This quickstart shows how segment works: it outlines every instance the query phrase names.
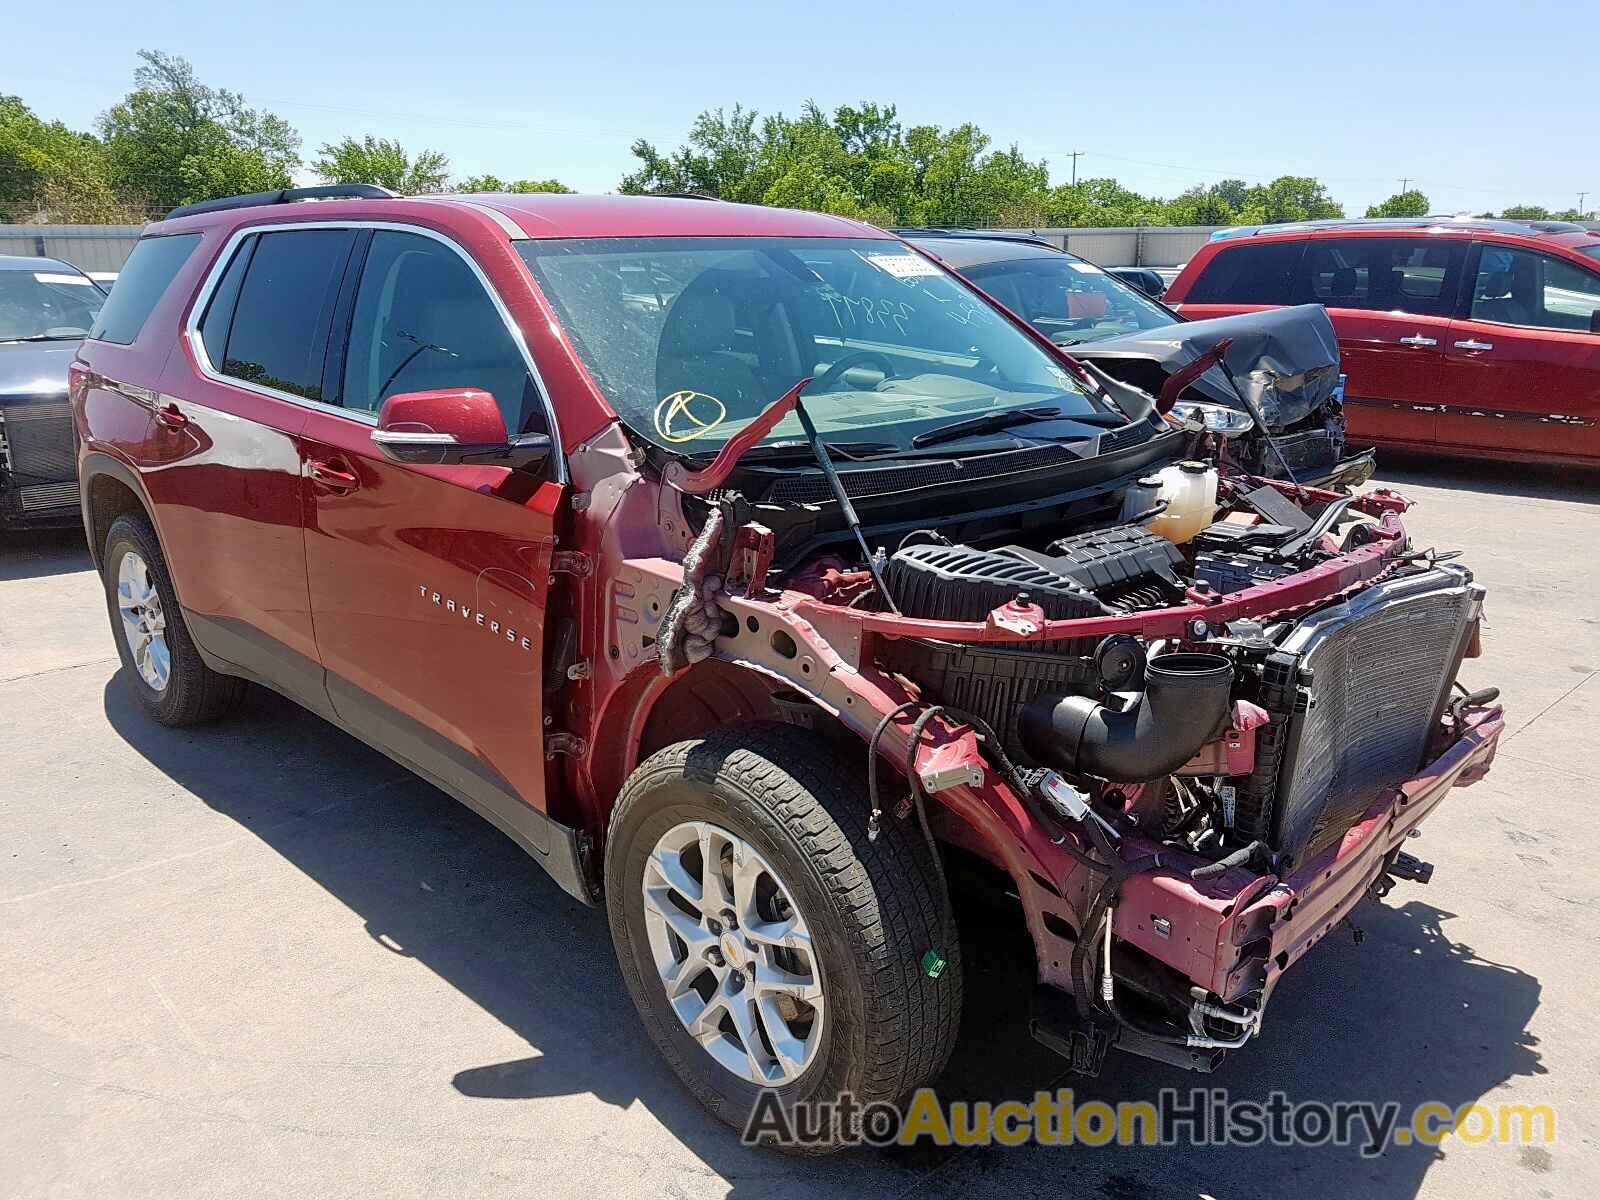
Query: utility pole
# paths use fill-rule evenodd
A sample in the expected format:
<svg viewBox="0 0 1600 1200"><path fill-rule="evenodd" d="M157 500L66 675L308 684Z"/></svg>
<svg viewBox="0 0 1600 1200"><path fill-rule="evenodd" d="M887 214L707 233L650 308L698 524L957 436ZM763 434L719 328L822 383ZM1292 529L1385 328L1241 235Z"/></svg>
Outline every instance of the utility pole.
<svg viewBox="0 0 1600 1200"><path fill-rule="evenodd" d="M1086 152L1078 151L1074 151L1069 155L1072 161L1071 174L1071 183L1075 188L1077 175L1077 161L1079 157L1084 155Z"/></svg>
<svg viewBox="0 0 1600 1200"><path fill-rule="evenodd" d="M1410 177L1405 177L1398 180L1401 184L1401 194L1406 193L1409 189L1409 185L1411 181Z"/></svg>
<svg viewBox="0 0 1600 1200"><path fill-rule="evenodd" d="M1588 193L1585 191L1578 192L1578 205L1577 209L1579 221L1583 220L1585 211L1584 206L1585 199Z"/></svg>

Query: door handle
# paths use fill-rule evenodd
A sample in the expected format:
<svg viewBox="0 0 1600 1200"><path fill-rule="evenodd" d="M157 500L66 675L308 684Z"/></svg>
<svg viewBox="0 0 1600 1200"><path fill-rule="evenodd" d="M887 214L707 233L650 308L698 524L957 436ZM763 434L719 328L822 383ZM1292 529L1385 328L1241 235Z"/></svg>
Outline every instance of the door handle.
<svg viewBox="0 0 1600 1200"><path fill-rule="evenodd" d="M341 469L321 460L311 460L308 465L308 473L315 484L330 492L345 494L352 492L360 486L360 479L352 472Z"/></svg>
<svg viewBox="0 0 1600 1200"><path fill-rule="evenodd" d="M170 403L155 409L154 414L157 421L163 426L169 429L181 429L189 425L189 418L180 410L176 404Z"/></svg>
<svg viewBox="0 0 1600 1200"><path fill-rule="evenodd" d="M1475 351L1491 351L1494 347L1492 343L1483 342L1471 339L1453 342L1454 348Z"/></svg>
<svg viewBox="0 0 1600 1200"><path fill-rule="evenodd" d="M1399 344L1418 347L1432 347L1438 344L1437 339L1418 334L1398 338Z"/></svg>

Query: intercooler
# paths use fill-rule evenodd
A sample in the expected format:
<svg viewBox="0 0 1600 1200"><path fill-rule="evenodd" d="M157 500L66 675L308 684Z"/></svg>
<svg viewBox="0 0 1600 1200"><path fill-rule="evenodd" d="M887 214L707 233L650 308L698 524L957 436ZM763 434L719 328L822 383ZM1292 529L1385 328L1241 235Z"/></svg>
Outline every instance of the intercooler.
<svg viewBox="0 0 1600 1200"><path fill-rule="evenodd" d="M1257 814L1272 846L1300 866L1337 840L1383 790L1413 776L1422 765L1429 739L1440 718L1485 592L1462 566L1444 565L1371 587L1346 602L1303 619L1282 643L1281 650L1297 659L1298 678L1273 801Z"/></svg>

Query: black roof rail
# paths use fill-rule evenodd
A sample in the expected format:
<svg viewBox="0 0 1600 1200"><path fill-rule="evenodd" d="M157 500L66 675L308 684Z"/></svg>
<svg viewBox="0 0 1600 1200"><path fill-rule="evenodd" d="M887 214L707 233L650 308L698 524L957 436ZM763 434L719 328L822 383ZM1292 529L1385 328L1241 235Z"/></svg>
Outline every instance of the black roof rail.
<svg viewBox="0 0 1600 1200"><path fill-rule="evenodd" d="M205 213L307 200L346 198L381 199L398 198L398 193L377 185L367 184L330 184L285 189L224 197L180 206L168 212L163 219L168 220Z"/></svg>
<svg viewBox="0 0 1600 1200"><path fill-rule="evenodd" d="M896 226L887 230L902 238L915 237L984 240L996 240L1034 245L1062 253L1061 247L1038 235L1000 230L953 227L932 227Z"/></svg>

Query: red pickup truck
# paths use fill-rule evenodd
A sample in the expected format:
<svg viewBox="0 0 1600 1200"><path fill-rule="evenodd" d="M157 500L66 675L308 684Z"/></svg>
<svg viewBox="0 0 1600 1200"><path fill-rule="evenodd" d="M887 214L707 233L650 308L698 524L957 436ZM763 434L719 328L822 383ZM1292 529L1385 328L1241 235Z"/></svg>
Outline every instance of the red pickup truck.
<svg viewBox="0 0 1600 1200"><path fill-rule="evenodd" d="M86 525L127 684L150 719L179 726L229 714L250 681L276 690L386 753L497 824L582 904L606 904L622 973L650 1038L712 1112L740 1125L757 1099L893 1101L940 1073L957 1033L964 976L945 874L955 858L1019 903L1037 958L1036 1034L1089 1071L1111 1046L1205 1071L1252 1038L1279 977L1368 892L1427 873L1400 845L1449 790L1485 773L1503 724L1492 695L1453 688L1460 660L1476 652L1483 591L1464 566L1412 550L1395 494L1345 495L1261 479L1203 457L1211 442L1141 389L1091 369L903 240L838 217L688 199L501 195L395 198L372 186L343 186L242 197L179 209L145 231L70 373Z"/></svg>

